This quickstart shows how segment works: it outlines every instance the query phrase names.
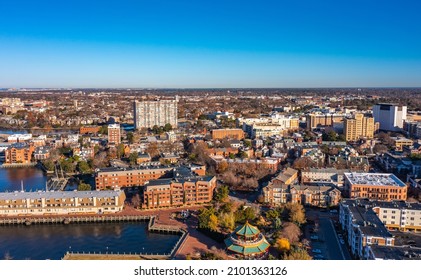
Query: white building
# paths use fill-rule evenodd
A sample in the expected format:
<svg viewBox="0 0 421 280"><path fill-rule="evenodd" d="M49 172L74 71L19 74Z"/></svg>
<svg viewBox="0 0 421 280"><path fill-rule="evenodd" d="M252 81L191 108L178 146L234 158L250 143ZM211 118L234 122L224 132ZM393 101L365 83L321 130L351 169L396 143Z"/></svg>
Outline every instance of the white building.
<svg viewBox="0 0 421 280"><path fill-rule="evenodd" d="M8 142L22 142L33 139L32 138L32 134L13 134L9 136L8 137Z"/></svg>
<svg viewBox="0 0 421 280"><path fill-rule="evenodd" d="M284 132L292 130L298 130L299 122L298 118L293 117L280 114L272 113L269 117L251 118L241 118L237 119L237 125L242 127L243 131L245 131L251 138L268 137L278 135L282 135Z"/></svg>
<svg viewBox="0 0 421 280"><path fill-rule="evenodd" d="M151 128L156 125L159 126L165 126L165 124L170 124L174 128L178 127L177 116L177 111L178 99L177 97L173 100L139 101L134 101L134 117L135 129L147 128Z"/></svg>
<svg viewBox="0 0 421 280"><path fill-rule="evenodd" d="M380 122L380 130L393 131L400 131L403 127L403 123L405 119L406 121L407 115L407 106L400 106L392 104L377 104L373 106L373 114L375 122Z"/></svg>

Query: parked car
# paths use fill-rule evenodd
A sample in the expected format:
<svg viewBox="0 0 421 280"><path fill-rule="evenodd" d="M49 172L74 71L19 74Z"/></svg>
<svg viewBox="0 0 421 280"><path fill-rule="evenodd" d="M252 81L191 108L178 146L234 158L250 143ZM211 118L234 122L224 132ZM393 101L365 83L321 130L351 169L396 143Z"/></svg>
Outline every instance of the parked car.
<svg viewBox="0 0 421 280"><path fill-rule="evenodd" d="M322 253L320 249L314 249L313 248L312 253L317 254L321 254Z"/></svg>
<svg viewBox="0 0 421 280"><path fill-rule="evenodd" d="M344 239L340 238L339 240L342 245L346 243L345 242Z"/></svg>
<svg viewBox="0 0 421 280"><path fill-rule="evenodd" d="M310 238L312 240L318 240L319 239L318 235L311 235Z"/></svg>
<svg viewBox="0 0 421 280"><path fill-rule="evenodd" d="M326 258L321 254L317 254L315 255L314 255L313 259L316 260L323 260Z"/></svg>

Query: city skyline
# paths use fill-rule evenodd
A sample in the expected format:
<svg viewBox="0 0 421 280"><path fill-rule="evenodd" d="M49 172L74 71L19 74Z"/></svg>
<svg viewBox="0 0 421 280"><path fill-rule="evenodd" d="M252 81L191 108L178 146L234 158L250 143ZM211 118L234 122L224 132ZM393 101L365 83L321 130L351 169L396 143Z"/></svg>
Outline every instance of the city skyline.
<svg viewBox="0 0 421 280"><path fill-rule="evenodd" d="M421 22L416 13L421 7L417 1L403 1L398 4L357 1L351 5L329 1L318 3L303 0L299 3L280 3L276 1L267 1L263 3L238 1L208 3L157 1L153 3L142 1L123 1L116 5L110 1L84 3L80 1L52 5L45 1L34 3L2 3L0 7L6 12L0 20L0 58L3 67L0 71L0 87L5 88L230 88L257 88L394 87L421 87L421 61L419 29Z"/></svg>

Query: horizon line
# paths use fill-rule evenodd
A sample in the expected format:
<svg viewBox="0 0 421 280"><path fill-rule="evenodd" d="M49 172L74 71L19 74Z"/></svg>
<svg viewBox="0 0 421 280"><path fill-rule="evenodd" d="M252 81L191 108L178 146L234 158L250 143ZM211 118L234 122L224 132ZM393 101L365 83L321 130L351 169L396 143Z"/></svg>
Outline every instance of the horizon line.
<svg viewBox="0 0 421 280"><path fill-rule="evenodd" d="M193 89L200 90L205 90L214 89L225 90L236 89L234 90L242 89L246 90L247 89L421 89L421 86L368 86L363 87L353 86L346 86L342 87L340 86L334 87L0 87L0 91L25 90L25 89L32 90L65 90L88 89L107 89L130 90L189 90Z"/></svg>

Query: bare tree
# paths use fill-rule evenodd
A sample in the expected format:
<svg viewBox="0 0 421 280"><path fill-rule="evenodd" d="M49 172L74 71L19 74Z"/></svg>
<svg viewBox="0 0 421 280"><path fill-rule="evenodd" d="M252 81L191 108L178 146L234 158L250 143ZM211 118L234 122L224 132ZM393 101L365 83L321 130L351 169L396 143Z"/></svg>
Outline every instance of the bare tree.
<svg viewBox="0 0 421 280"><path fill-rule="evenodd" d="M288 239L291 244L298 242L301 235L301 231L299 227L295 224L290 222L287 222L283 224L283 227L280 233L280 236L284 238Z"/></svg>
<svg viewBox="0 0 421 280"><path fill-rule="evenodd" d="M141 200L139 194L134 195L131 199L131 202L134 208L139 208L141 203Z"/></svg>

